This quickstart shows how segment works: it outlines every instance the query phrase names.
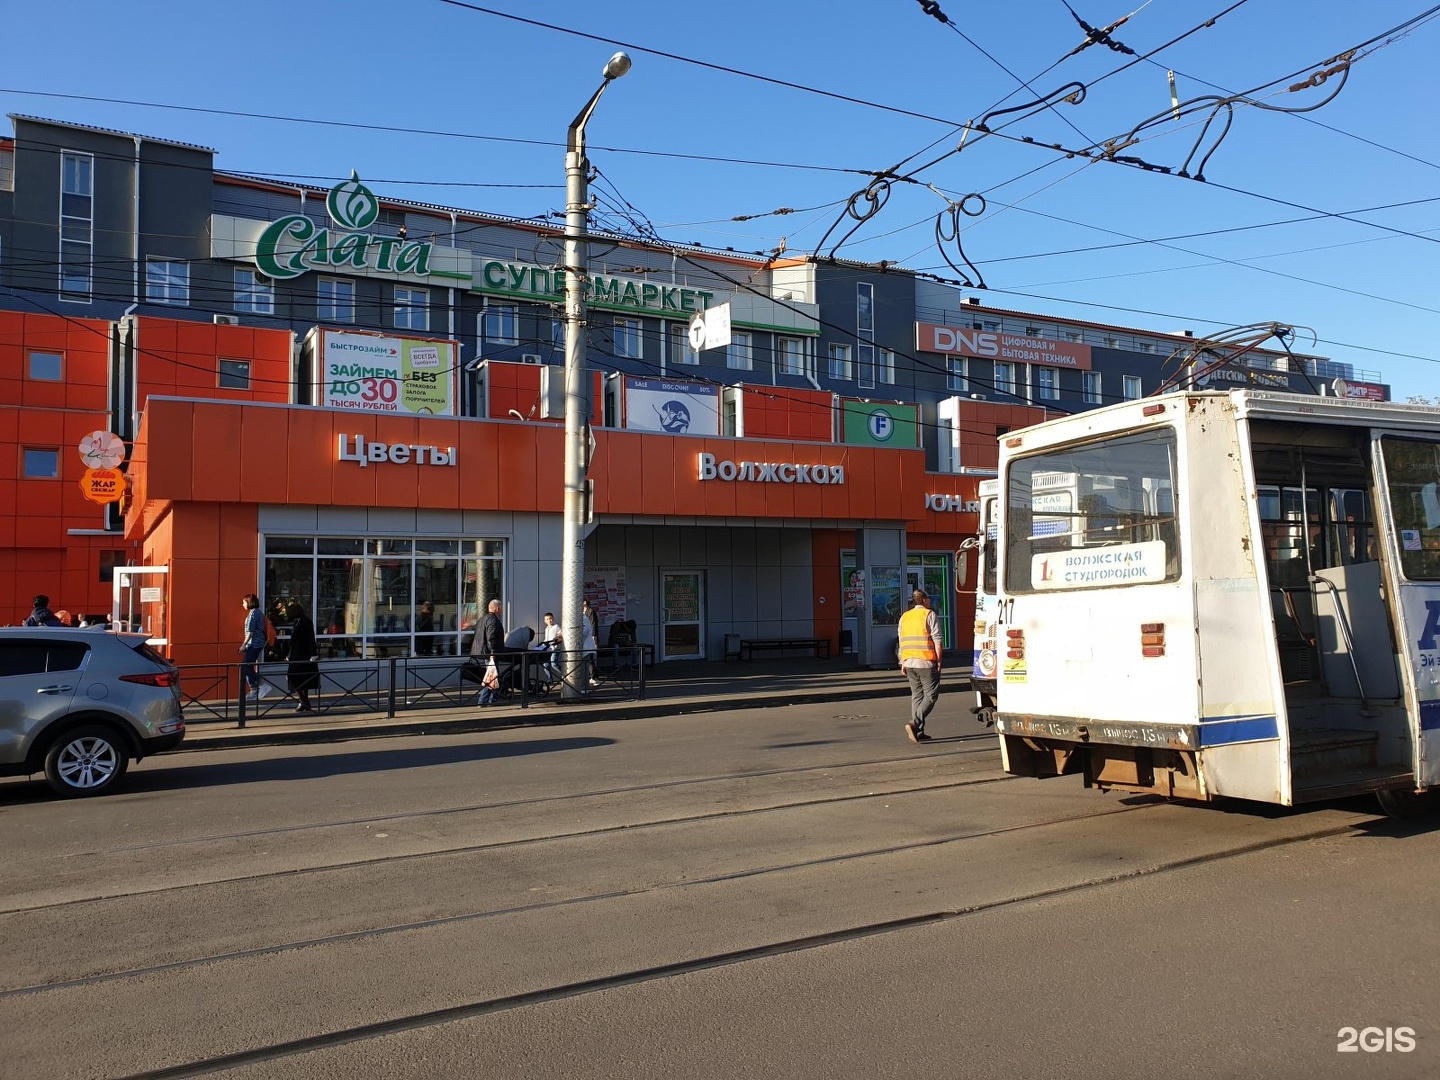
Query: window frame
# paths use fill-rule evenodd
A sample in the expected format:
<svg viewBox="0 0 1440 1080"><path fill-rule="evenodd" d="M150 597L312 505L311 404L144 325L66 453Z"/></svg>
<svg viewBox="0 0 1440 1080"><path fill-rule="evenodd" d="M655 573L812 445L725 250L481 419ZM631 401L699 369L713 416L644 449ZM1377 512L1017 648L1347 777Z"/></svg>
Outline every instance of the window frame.
<svg viewBox="0 0 1440 1080"><path fill-rule="evenodd" d="M393 304L393 325L397 329L425 332L429 332L430 293L428 289L398 285L394 286Z"/></svg>
<svg viewBox="0 0 1440 1080"><path fill-rule="evenodd" d="M354 323L356 310L356 283L351 279L321 275L316 278L316 311L317 321L337 323ZM348 300L341 295L348 291Z"/></svg>
<svg viewBox="0 0 1440 1080"><path fill-rule="evenodd" d="M495 302L487 300L479 316L479 328L481 344L514 345L519 344L519 304L507 302Z"/></svg>
<svg viewBox="0 0 1440 1080"><path fill-rule="evenodd" d="M827 378L833 381L853 381L853 366L852 351L850 346L842 343L830 342L827 346Z"/></svg>
<svg viewBox="0 0 1440 1080"><path fill-rule="evenodd" d="M171 306L189 306L190 266L189 261L163 256L147 255L145 259L145 298L147 303Z"/></svg>
<svg viewBox="0 0 1440 1080"><path fill-rule="evenodd" d="M749 332L732 330L731 342L726 348L726 367L733 370L749 371L753 369L753 335Z"/></svg>
<svg viewBox="0 0 1440 1080"><path fill-rule="evenodd" d="M700 354L690 343L687 323L679 322L670 322L668 335L669 349L668 362L673 365L694 366L700 364Z"/></svg>
<svg viewBox="0 0 1440 1080"><path fill-rule="evenodd" d="M643 320L626 317L614 317L612 324L612 341L613 355L617 358L639 360L643 359L644 345Z"/></svg>
<svg viewBox="0 0 1440 1080"><path fill-rule="evenodd" d="M233 309L241 314L264 315L274 315L274 282L253 268L245 267L235 267L233 275Z"/></svg>
<svg viewBox="0 0 1440 1080"><path fill-rule="evenodd" d="M252 363L248 360L222 357L217 357L217 389L248 390L252 389L251 381ZM227 373L225 365L234 365L236 370ZM227 383L227 377L234 382Z"/></svg>
<svg viewBox="0 0 1440 1080"><path fill-rule="evenodd" d="M27 480L59 480L61 475L60 456L60 449L56 447L26 445L21 447L20 479ZM32 455L47 455L52 461L53 467L52 471L40 472L32 471L31 467Z"/></svg>
<svg viewBox="0 0 1440 1080"><path fill-rule="evenodd" d="M57 241L58 245L57 294L63 302L88 303L93 299L94 279L94 182L95 157L91 153L62 149L60 156ZM78 173L71 167L83 164L84 183L74 185L85 190L71 190L72 177L78 178Z"/></svg>
<svg viewBox="0 0 1440 1080"><path fill-rule="evenodd" d="M777 374L805 378L809 372L809 356L805 337L777 336L775 343L776 360L775 369Z"/></svg>
<svg viewBox="0 0 1440 1080"><path fill-rule="evenodd" d="M26 376L30 381L59 383L64 381L65 356L64 352L57 352L46 350L27 350ZM50 375L37 373L36 366L36 360L42 358L54 359L55 365L55 375Z"/></svg>

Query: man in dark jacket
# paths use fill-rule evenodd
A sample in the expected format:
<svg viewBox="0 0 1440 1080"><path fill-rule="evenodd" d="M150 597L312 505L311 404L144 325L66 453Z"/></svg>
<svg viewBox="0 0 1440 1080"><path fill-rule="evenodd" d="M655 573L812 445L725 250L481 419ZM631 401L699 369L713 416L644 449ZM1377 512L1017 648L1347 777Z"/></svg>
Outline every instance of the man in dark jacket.
<svg viewBox="0 0 1440 1080"><path fill-rule="evenodd" d="M487 613L472 642L471 655L483 661L494 661L498 664L498 657L505 652L505 630L500 615L502 608L500 599L492 599L489 603ZM485 682L482 686L479 703L483 707L492 704L497 700L497 687Z"/></svg>
<svg viewBox="0 0 1440 1080"><path fill-rule="evenodd" d="M63 626L62 622L49 608L49 596L41 594L34 597L32 613L25 619L23 625L28 627L51 626Z"/></svg>

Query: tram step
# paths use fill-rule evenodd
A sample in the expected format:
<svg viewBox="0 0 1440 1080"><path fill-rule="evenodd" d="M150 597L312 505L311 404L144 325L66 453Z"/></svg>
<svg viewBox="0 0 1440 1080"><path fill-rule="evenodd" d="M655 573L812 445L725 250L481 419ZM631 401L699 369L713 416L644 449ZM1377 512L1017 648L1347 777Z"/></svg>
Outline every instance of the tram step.
<svg viewBox="0 0 1440 1080"><path fill-rule="evenodd" d="M1372 731L1352 729L1326 729L1292 732L1291 742L1292 758L1292 773L1297 777L1315 777L1356 772L1375 768L1377 764L1378 735Z"/></svg>
<svg viewBox="0 0 1440 1080"><path fill-rule="evenodd" d="M1296 776L1293 787L1293 802L1305 803L1371 793L1375 791L1406 787L1413 784L1413 772L1388 765L1351 771L1320 775Z"/></svg>

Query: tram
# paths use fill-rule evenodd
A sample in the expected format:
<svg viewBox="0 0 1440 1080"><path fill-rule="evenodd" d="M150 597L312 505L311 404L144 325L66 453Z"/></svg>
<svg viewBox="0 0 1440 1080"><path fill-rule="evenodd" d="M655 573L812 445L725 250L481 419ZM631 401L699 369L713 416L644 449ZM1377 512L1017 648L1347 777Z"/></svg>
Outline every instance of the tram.
<svg viewBox="0 0 1440 1080"><path fill-rule="evenodd" d="M993 716L1007 773L1034 778L1079 774L1087 786L1205 801L1224 796L1285 806L1374 792L1387 812L1403 816L1428 808L1424 793L1440 785L1440 412L1424 407L1253 390L1176 392L1057 419L1000 437L996 612L1000 654Z"/></svg>

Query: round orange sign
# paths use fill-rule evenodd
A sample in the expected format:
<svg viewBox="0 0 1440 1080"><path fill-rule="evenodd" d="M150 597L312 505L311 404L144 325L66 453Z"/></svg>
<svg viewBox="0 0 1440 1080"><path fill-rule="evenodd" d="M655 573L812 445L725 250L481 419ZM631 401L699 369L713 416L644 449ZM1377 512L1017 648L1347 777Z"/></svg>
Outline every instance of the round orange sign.
<svg viewBox="0 0 1440 1080"><path fill-rule="evenodd" d="M79 482L85 498L96 503L104 504L116 502L123 498L126 490L125 475L118 470L107 468L87 469Z"/></svg>

